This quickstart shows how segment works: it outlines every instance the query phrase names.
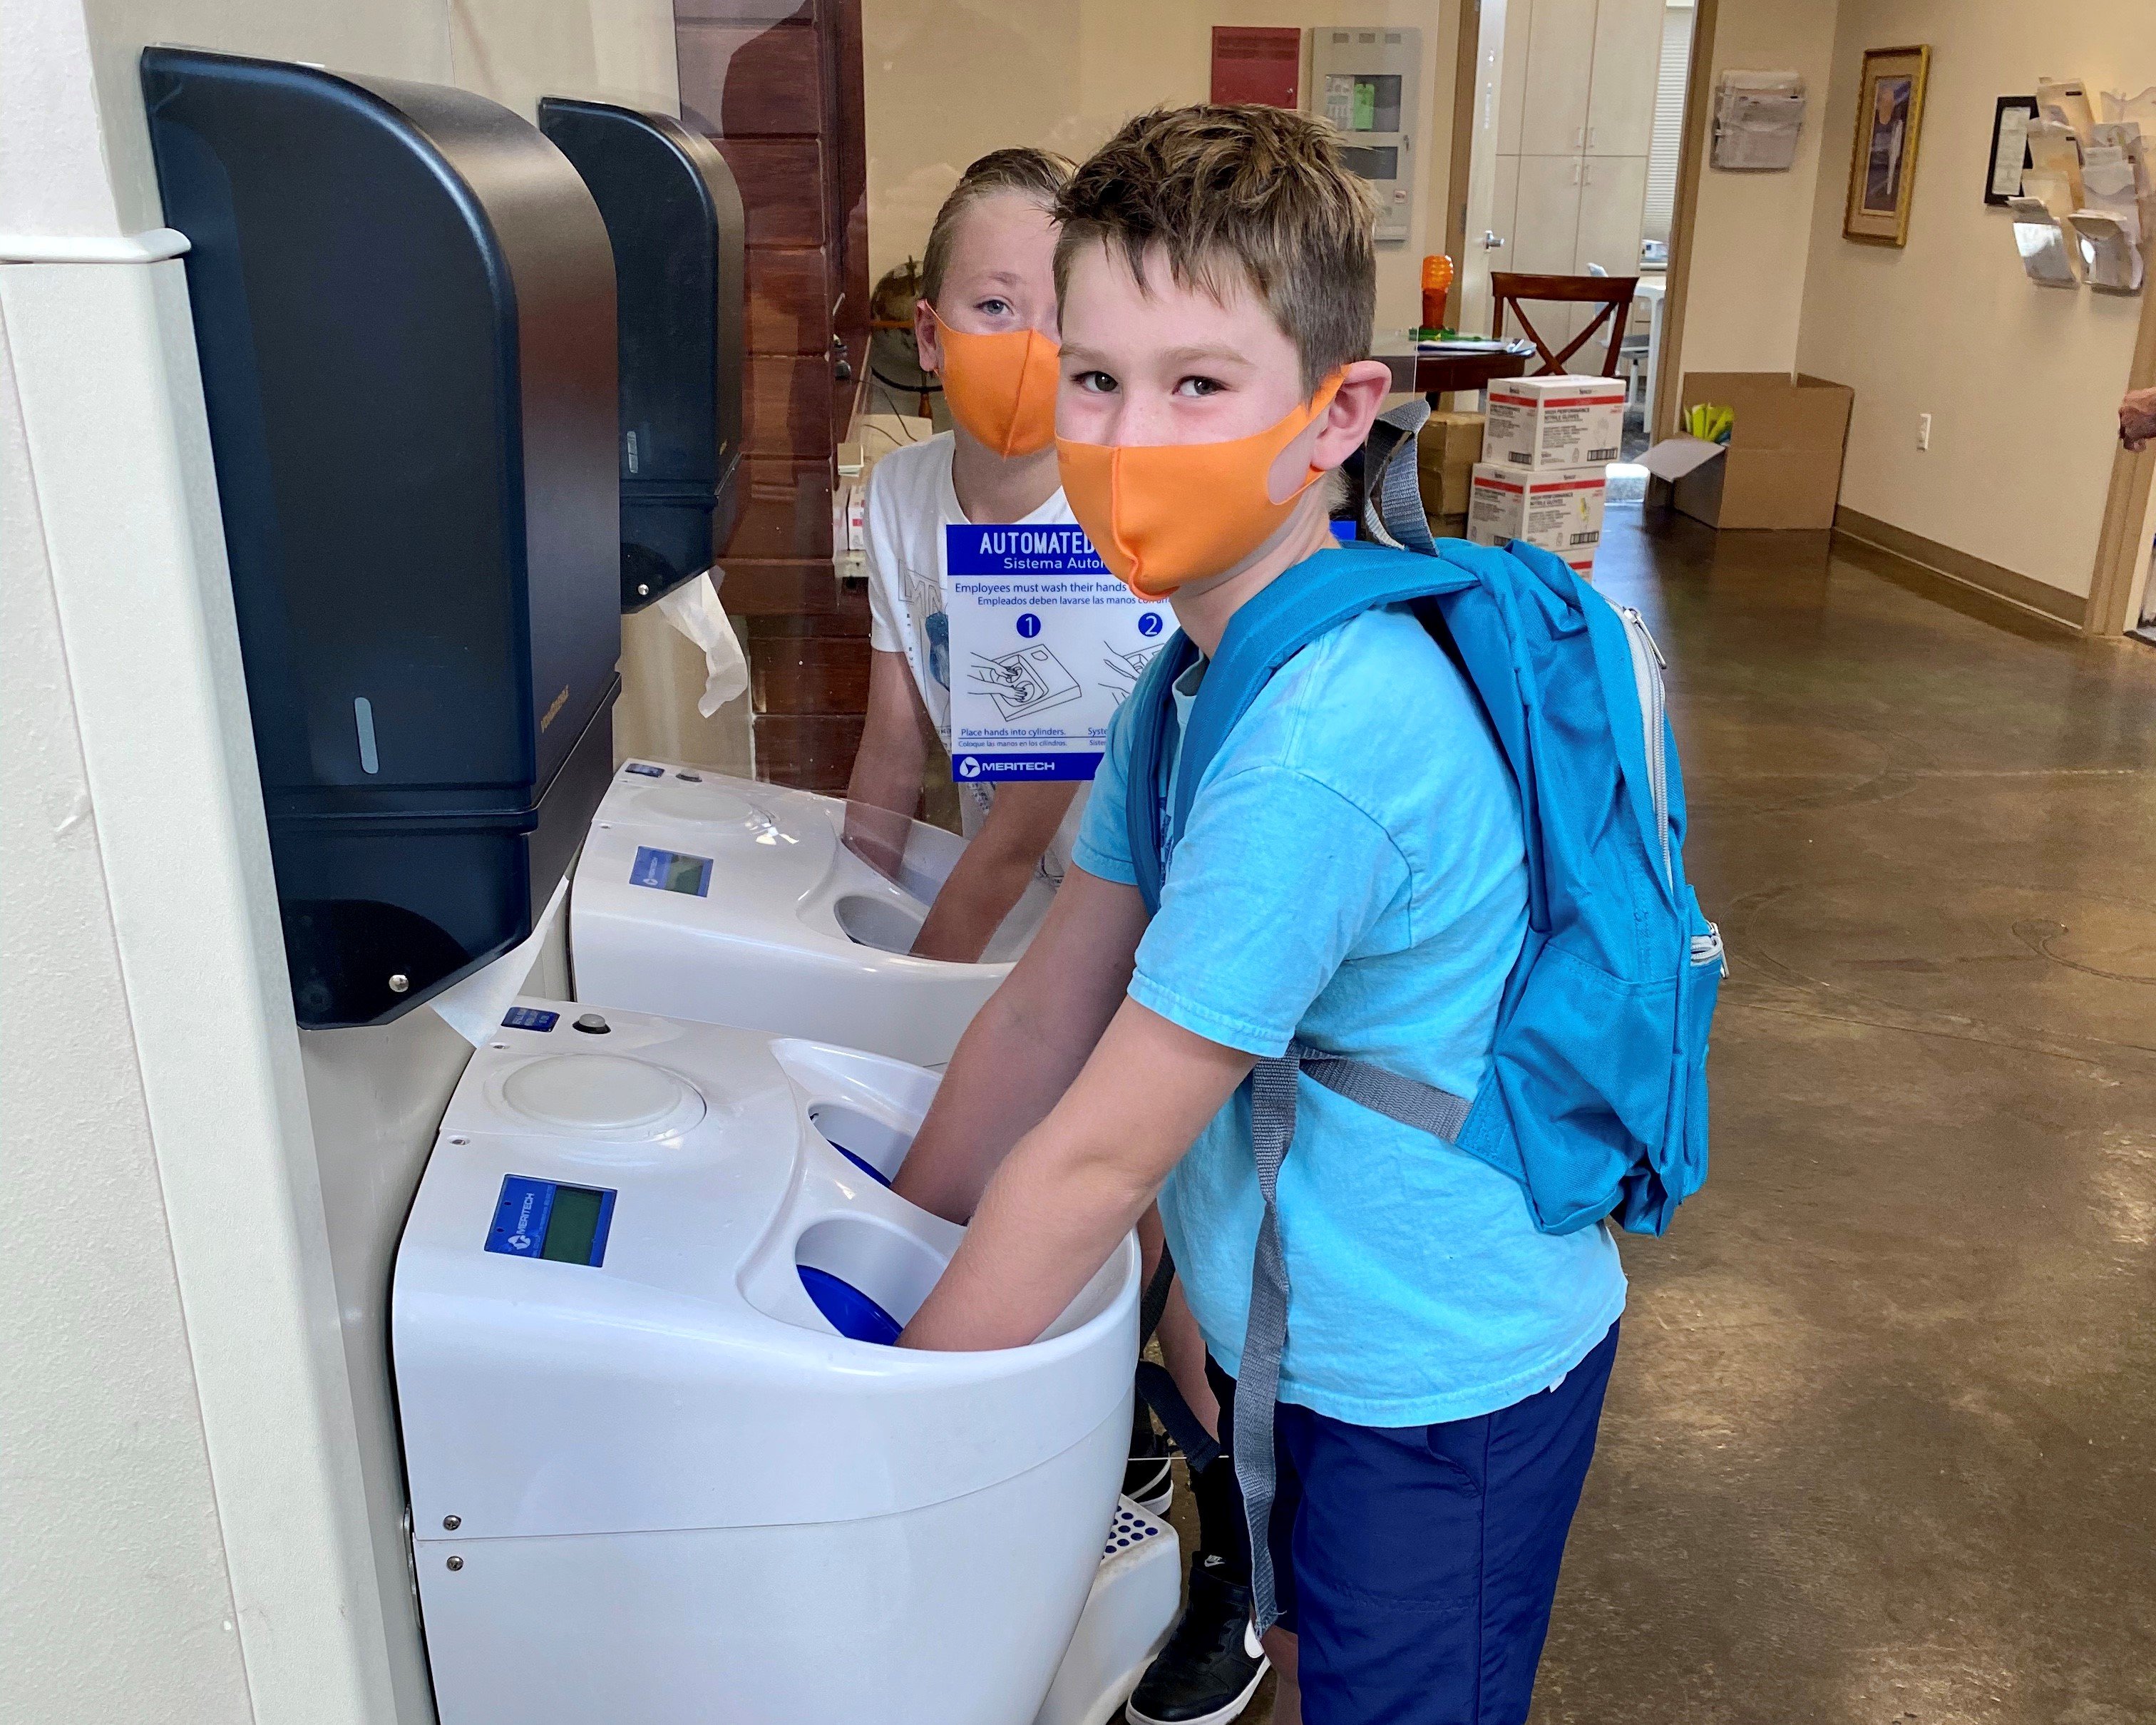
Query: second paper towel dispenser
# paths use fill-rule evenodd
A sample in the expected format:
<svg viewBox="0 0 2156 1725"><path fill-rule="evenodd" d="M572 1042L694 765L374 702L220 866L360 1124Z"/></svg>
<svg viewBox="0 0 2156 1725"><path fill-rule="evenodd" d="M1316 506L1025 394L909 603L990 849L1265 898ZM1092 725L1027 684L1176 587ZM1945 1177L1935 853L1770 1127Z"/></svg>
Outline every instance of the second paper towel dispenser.
<svg viewBox="0 0 2156 1725"><path fill-rule="evenodd" d="M619 447L622 609L635 612L710 567L734 523L742 439L745 296L743 205L731 172L714 146L671 116L591 101L549 96L538 105L540 129L573 163L596 200L613 249L619 322Z"/></svg>

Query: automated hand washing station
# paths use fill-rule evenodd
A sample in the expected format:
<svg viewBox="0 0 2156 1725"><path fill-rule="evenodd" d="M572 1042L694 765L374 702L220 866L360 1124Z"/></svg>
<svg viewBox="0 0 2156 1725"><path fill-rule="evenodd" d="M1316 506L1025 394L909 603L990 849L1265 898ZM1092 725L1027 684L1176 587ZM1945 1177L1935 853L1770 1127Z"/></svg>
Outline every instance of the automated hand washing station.
<svg viewBox="0 0 2156 1725"><path fill-rule="evenodd" d="M1128 1240L1038 1342L993 1353L933 1354L891 1347L962 1236L887 1189L937 1082L930 1071L797 1034L802 1019L850 1024L850 1004L906 889L854 876L828 816L769 788L680 778L674 768L610 758L619 610L693 574L727 507L729 357L721 331L701 388L714 434L628 436L666 421L627 381L639 259L609 203L685 164L678 193L723 236L728 206L708 147L666 118L579 104L567 156L519 116L469 93L191 51L149 49L141 68L167 221L189 238L188 281L298 1020L316 1028L387 1024L521 942L598 814L590 856L650 871L629 845L670 850L648 900L733 904L776 923L783 895L722 858L779 858L802 929L866 954L853 971L731 970L737 1029L593 1003L521 999L472 1056L446 1110L396 1248L389 1333L427 1656L443 1725L500 1721L750 1725L1103 1725L1166 1630L1178 1599L1173 1536L1116 1496L1129 1426L1139 1263ZM610 193L590 139L610 131L644 154ZM701 846L645 845L645 819L689 823ZM937 834L917 865L925 896L956 855ZM713 312L740 279L712 270Z"/></svg>
<svg viewBox="0 0 2156 1725"><path fill-rule="evenodd" d="M843 845L845 805L838 799L668 763L630 760L616 771L578 862L569 902L570 947L579 999L711 1022L744 1023L830 1040L934 1066L947 1062L963 1030L1040 927L1054 889L1035 879L976 964L911 957L909 949L965 841L942 829L913 822L897 880L890 880Z"/></svg>

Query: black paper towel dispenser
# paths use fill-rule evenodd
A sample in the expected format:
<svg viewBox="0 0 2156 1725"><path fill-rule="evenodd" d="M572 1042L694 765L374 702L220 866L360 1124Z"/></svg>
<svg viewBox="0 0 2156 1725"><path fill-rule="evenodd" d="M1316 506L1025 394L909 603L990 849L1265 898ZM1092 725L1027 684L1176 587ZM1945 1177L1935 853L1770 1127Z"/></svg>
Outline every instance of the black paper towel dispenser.
<svg viewBox="0 0 2156 1725"><path fill-rule="evenodd" d="M199 52L150 48L141 64L165 218L190 239L186 270L296 1014L311 1028L391 1019L523 939L562 874L611 776L611 723L619 651L614 273L605 228L580 177L534 127L502 107L464 91Z"/></svg>
<svg viewBox="0 0 2156 1725"><path fill-rule="evenodd" d="M732 172L713 145L670 116L590 101L549 97L539 103L539 126L580 172L599 208L613 249L619 321L621 608L636 611L711 567L735 521L742 437L745 302L744 210Z"/></svg>

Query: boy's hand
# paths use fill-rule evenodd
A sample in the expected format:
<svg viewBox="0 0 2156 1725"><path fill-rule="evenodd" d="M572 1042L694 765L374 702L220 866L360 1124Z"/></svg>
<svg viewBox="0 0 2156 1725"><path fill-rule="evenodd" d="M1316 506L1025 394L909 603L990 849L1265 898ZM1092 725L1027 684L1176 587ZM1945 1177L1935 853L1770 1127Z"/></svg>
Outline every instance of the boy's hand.
<svg viewBox="0 0 2156 1725"><path fill-rule="evenodd" d="M990 1182L970 1228L947 1271L901 1338L901 1345L936 1350L988 1350L1030 1343L1059 1316L1135 1224L1187 1147L1231 1096L1254 1064L1253 1055L1204 1039L1126 999L1078 1077L1044 1121L1022 1138Z"/></svg>

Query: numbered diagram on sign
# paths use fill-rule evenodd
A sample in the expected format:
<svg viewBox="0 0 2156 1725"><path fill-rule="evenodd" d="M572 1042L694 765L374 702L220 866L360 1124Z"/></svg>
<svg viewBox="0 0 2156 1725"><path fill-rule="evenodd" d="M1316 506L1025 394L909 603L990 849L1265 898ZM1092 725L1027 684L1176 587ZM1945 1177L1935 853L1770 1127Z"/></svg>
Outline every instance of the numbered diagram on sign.
<svg viewBox="0 0 2156 1725"><path fill-rule="evenodd" d="M972 675L975 683L991 696L1006 724L1078 700L1083 692L1077 680L1049 647L1034 644L990 659L977 655Z"/></svg>
<svg viewBox="0 0 2156 1725"><path fill-rule="evenodd" d="M1158 649L1158 644L1122 651L1111 647L1104 662L1110 675L1101 684L1118 707L1135 687L1137 680Z"/></svg>

